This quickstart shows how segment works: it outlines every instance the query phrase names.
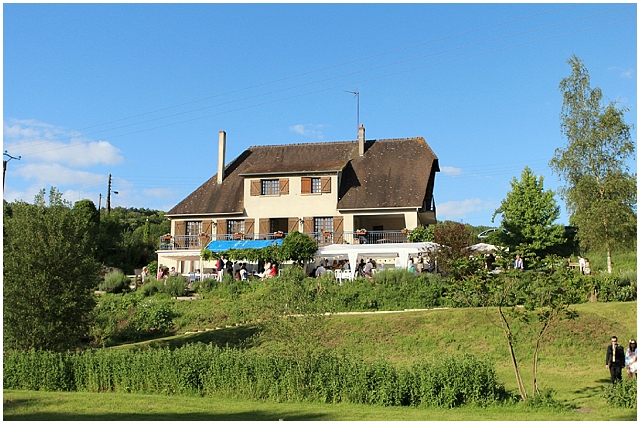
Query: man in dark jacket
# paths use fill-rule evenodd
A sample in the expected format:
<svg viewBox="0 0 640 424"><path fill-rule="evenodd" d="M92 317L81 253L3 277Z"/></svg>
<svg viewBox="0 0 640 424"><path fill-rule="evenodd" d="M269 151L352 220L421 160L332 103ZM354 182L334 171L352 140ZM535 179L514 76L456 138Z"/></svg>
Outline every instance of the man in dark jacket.
<svg viewBox="0 0 640 424"><path fill-rule="evenodd" d="M606 368L609 369L612 383L614 384L618 381L622 381L622 370L625 365L625 357L624 348L617 343L617 336L612 336L611 340L611 344L607 347L606 358Z"/></svg>

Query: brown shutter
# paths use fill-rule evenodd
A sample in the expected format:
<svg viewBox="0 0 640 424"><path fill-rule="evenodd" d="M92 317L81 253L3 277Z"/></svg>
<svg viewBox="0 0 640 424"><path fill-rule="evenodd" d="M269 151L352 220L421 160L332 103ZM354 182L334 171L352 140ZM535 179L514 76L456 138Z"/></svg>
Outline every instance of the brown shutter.
<svg viewBox="0 0 640 424"><path fill-rule="evenodd" d="M309 177L302 177L301 180L301 193L304 194L310 194L311 192L311 178Z"/></svg>
<svg viewBox="0 0 640 424"><path fill-rule="evenodd" d="M212 234L212 221L210 220L203 220L202 225L202 232L206 234Z"/></svg>
<svg viewBox="0 0 640 424"><path fill-rule="evenodd" d="M260 238L265 238L267 233L271 232L268 230L270 230L269 226L270 220L269 218L260 218L259 221L259 230Z"/></svg>
<svg viewBox="0 0 640 424"><path fill-rule="evenodd" d="M280 194L283 195L288 195L289 193L289 179L287 178L282 178L278 181L280 181Z"/></svg>
<svg viewBox="0 0 640 424"><path fill-rule="evenodd" d="M254 229L254 219L245 219L245 236L247 236L253 238L255 230Z"/></svg>
<svg viewBox="0 0 640 424"><path fill-rule="evenodd" d="M304 220L303 227L303 232L306 233L312 233L314 230L314 218L312 217L306 217L302 219Z"/></svg>
<svg viewBox="0 0 640 424"><path fill-rule="evenodd" d="M251 186L250 195L253 196L260 196L261 194L261 180L257 179L253 180L251 180Z"/></svg>
<svg viewBox="0 0 640 424"><path fill-rule="evenodd" d="M324 193L331 193L331 177L321 177L321 192Z"/></svg>
<svg viewBox="0 0 640 424"><path fill-rule="evenodd" d="M217 222L217 233L218 237L217 240L224 240L227 238L223 235L225 235L227 231L227 224L226 219L218 219Z"/></svg>
<svg viewBox="0 0 640 424"><path fill-rule="evenodd" d="M175 234L173 235L180 236L186 235L186 222L184 221L180 221L176 222L175 230Z"/></svg>
<svg viewBox="0 0 640 424"><path fill-rule="evenodd" d="M294 231L298 231L299 227L298 222L298 218L296 217L289 217L288 220L288 231L286 232L290 233Z"/></svg>
<svg viewBox="0 0 640 424"><path fill-rule="evenodd" d="M334 243L339 244L343 243L343 224L344 218L341 216L334 216L333 219L334 242Z"/></svg>

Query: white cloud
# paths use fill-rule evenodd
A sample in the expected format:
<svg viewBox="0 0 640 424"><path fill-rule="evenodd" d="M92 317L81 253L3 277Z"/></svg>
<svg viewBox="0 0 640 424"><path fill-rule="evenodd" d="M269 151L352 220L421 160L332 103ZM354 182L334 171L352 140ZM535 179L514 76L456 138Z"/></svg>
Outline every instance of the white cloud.
<svg viewBox="0 0 640 424"><path fill-rule="evenodd" d="M57 187L64 185L78 185L86 187L93 186L106 181L105 175L71 169L58 164L30 163L15 168L14 173L28 181L32 181L41 188L50 186Z"/></svg>
<svg viewBox="0 0 640 424"><path fill-rule="evenodd" d="M462 174L462 169L453 167L444 166L439 169L445 174L451 176L457 176Z"/></svg>
<svg viewBox="0 0 640 424"><path fill-rule="evenodd" d="M325 136L322 131L323 125L305 124L297 124L289 127L290 131L301 135L307 137L315 137L321 139Z"/></svg>
<svg viewBox="0 0 640 424"><path fill-rule="evenodd" d="M609 70L616 71L621 71L620 77L623 78L629 79L633 78L634 74L635 74L635 70L631 68L610 67Z"/></svg>
<svg viewBox="0 0 640 424"><path fill-rule="evenodd" d="M496 209L498 205L494 202L490 201L486 201L478 198L468 199L458 201L449 201L437 205L437 214L439 219L452 220L456 221L467 217L468 214L477 212L490 210L492 211Z"/></svg>
<svg viewBox="0 0 640 424"><path fill-rule="evenodd" d="M45 162L63 164L73 167L86 167L101 164L115 165L124 162L119 149L106 141L95 141L82 136L76 131L65 131L61 128L33 120L20 120L10 119L3 122L4 145L6 149L16 152L34 162Z"/></svg>

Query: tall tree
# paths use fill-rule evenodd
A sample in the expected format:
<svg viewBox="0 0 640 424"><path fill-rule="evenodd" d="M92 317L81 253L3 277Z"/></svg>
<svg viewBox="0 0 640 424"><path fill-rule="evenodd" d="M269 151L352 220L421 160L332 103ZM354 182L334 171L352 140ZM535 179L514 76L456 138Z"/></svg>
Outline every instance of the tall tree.
<svg viewBox="0 0 640 424"><path fill-rule="evenodd" d="M519 181L515 178L511 181L511 190L502 201L500 207L493 213L492 222L498 214L502 215L501 225L507 232L497 232L495 236L502 245L513 248L523 244L527 245L536 255L543 256L547 253L548 249L564 242L564 226L554 223L559 218L560 210L554 199L554 192L550 190L544 190L542 175L538 178L529 167L525 167Z"/></svg>
<svg viewBox="0 0 640 424"><path fill-rule="evenodd" d="M571 75L561 80L559 88L563 95L563 104L561 114L561 131L567 138L567 147L557 149L550 163L551 169L562 178L566 184L560 192L565 201L573 224L578 227L577 236L583 248L605 248L607 253L607 272L612 273L611 253L616 244L635 242L637 231L636 215L637 191L636 175L631 173L626 161L634 155L635 147L630 134L631 126L625 123L624 114L628 109L618 108L616 102L604 103L600 88L591 89L589 73L584 64L578 57L574 56L567 60L572 69Z"/></svg>
<svg viewBox="0 0 640 424"><path fill-rule="evenodd" d="M34 204L19 202L4 205L4 218L3 321L4 327L3 336L5 347L20 349L37 348L55 350L62 350L77 347L87 335L89 326L88 317L95 304L93 292L100 264L94 259L97 210L92 203L82 203L73 210L56 189L52 188L47 205L43 191L37 196Z"/></svg>

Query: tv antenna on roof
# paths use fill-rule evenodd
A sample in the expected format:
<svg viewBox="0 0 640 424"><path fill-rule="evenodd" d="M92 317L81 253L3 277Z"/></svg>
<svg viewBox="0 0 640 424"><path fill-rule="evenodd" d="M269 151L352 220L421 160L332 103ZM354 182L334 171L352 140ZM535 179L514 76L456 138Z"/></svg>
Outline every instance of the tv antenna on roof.
<svg viewBox="0 0 640 424"><path fill-rule="evenodd" d="M359 115L359 92L357 89L354 91L350 91L344 90L344 91L349 93L354 94L357 99L357 130L358 130L360 126Z"/></svg>

